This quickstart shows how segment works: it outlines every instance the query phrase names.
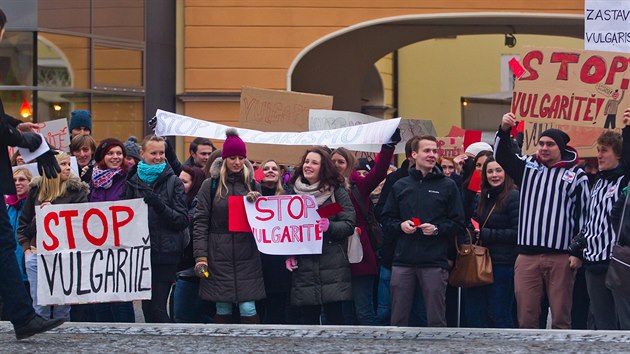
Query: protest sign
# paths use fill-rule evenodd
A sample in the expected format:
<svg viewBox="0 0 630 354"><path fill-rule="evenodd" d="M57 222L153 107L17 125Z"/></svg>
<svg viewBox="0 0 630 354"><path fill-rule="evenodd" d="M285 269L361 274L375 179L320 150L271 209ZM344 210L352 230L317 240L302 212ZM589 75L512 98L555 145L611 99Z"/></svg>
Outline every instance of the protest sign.
<svg viewBox="0 0 630 354"><path fill-rule="evenodd" d="M624 0L585 0L584 25L585 29L584 36L584 48L587 50L594 50L630 53L630 1Z"/></svg>
<svg viewBox="0 0 630 354"><path fill-rule="evenodd" d="M322 254L323 231L319 230L317 221L320 217L317 212L317 204L313 196L307 195L280 195L276 196L261 196L254 202L244 202L248 221L260 252L272 255L287 255Z"/></svg>
<svg viewBox="0 0 630 354"><path fill-rule="evenodd" d="M68 127L68 123L66 118L63 118L54 120L43 122L36 123L37 127L35 130L39 133L43 135L49 145L55 149L64 151L69 152L70 143L71 141Z"/></svg>
<svg viewBox="0 0 630 354"><path fill-rule="evenodd" d="M308 132L268 132L239 128L235 128L244 142L249 143L280 145L304 145L308 146L317 145L337 146L342 145L352 149L356 146L371 145L379 146L388 141L401 120L398 118L345 128ZM232 127L159 110L156 111L157 122L155 132L158 136L191 136L225 140L225 131ZM273 154L265 158L277 158ZM248 151L251 149L248 144Z"/></svg>
<svg viewBox="0 0 630 354"><path fill-rule="evenodd" d="M147 206L142 199L113 202L48 205L42 208L36 208L38 285L37 292L39 305L140 300L151 298L151 264Z"/></svg>
<svg viewBox="0 0 630 354"><path fill-rule="evenodd" d="M533 48L529 47L521 57L525 73L516 83L513 94L511 110L518 120L525 119L523 154L530 154L536 151L536 145L542 131L552 127L561 129L568 133L571 139L570 145L576 148L581 157L595 156L595 138L605 129L622 128L623 109L628 106L630 96L624 96L630 82L627 56L613 53L550 48Z"/></svg>
<svg viewBox="0 0 630 354"><path fill-rule="evenodd" d="M438 153L439 156L449 157L453 158L463 153L464 153L463 145L464 137L437 137Z"/></svg>
<svg viewBox="0 0 630 354"><path fill-rule="evenodd" d="M296 92L264 89L249 87L243 87L241 92L239 126L243 128L267 131L287 132L294 131L308 131L308 123L309 109L331 109L333 102L332 96L321 95ZM248 158L253 161L262 161L268 159L271 155L279 163L296 165L306 149L302 147L270 146L250 145L248 149Z"/></svg>

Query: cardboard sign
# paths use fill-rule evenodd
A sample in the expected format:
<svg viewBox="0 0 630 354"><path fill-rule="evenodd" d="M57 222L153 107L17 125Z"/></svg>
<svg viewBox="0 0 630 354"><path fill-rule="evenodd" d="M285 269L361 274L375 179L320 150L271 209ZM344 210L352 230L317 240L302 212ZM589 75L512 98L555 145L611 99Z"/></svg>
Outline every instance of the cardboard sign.
<svg viewBox="0 0 630 354"><path fill-rule="evenodd" d="M516 83L512 100L512 111L518 120L525 119L523 154L535 153L539 136L545 129L553 127L565 130L571 138L570 145L577 149L581 157L595 156L595 139L603 129L618 129L622 127L623 109L629 105L630 95L625 95L630 80L628 56L612 53L574 50L568 49L534 48L529 47L521 56L525 73Z"/></svg>
<svg viewBox="0 0 630 354"><path fill-rule="evenodd" d="M142 199L112 202L50 205L41 208L36 206L38 284L37 293L39 305L65 304L138 300L151 298L151 263L150 240L148 226L148 208Z"/></svg>
<svg viewBox="0 0 630 354"><path fill-rule="evenodd" d="M316 223L320 217L317 212L317 203L311 195L279 195L277 196L261 196L253 203L244 202L248 221L260 252L272 255L286 255L321 254L322 250L323 234Z"/></svg>
<svg viewBox="0 0 630 354"><path fill-rule="evenodd" d="M272 131L279 132L308 131L309 109L332 109L333 101L333 96L321 95L247 87L243 87L241 93L239 127L253 129L267 132ZM278 163L296 165L306 149L303 147L295 147L260 145L248 145L248 158L253 161L264 161L272 156Z"/></svg>
<svg viewBox="0 0 630 354"><path fill-rule="evenodd" d="M584 48L587 50L595 50L628 53L630 52L630 33L628 25L630 21L630 2L626 0L585 0L584 25L585 29L584 36Z"/></svg>
<svg viewBox="0 0 630 354"><path fill-rule="evenodd" d="M36 123L37 125L36 131L44 136L49 145L58 150L61 150L66 152L70 152L70 142L71 142L69 129L68 128L68 122L66 118L59 119L45 122Z"/></svg>
<svg viewBox="0 0 630 354"><path fill-rule="evenodd" d="M463 143L465 139L462 137L437 137L438 153L439 156L449 157L453 158L463 153L464 153Z"/></svg>
<svg viewBox="0 0 630 354"><path fill-rule="evenodd" d="M236 128L241 139L248 144L248 156L251 149L249 143L290 146L295 145L309 146L316 145L338 146L343 145L352 149L367 145L380 145L389 141L391 136L399 124L401 118L397 118L356 126L329 130L298 132L267 132L240 128ZM187 136L204 137L214 139L225 139L225 131L232 127L159 110L156 112L157 124L155 130L156 134L162 136ZM273 155L268 155L267 158L277 158Z"/></svg>

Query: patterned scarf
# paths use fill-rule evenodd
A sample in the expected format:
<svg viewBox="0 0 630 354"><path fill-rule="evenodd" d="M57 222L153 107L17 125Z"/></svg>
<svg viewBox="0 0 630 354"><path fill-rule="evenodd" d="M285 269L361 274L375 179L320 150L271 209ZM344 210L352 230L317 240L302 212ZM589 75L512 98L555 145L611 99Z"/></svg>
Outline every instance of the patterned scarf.
<svg viewBox="0 0 630 354"><path fill-rule="evenodd" d="M143 161L139 161L137 170L139 179L146 183L150 185L154 183L164 170L166 166L166 161L159 164L151 165L147 164Z"/></svg>
<svg viewBox="0 0 630 354"><path fill-rule="evenodd" d="M322 191L319 190L319 182L310 185L305 183L301 181L301 178L298 178L295 182L294 187L294 191L298 194L304 194L313 196L316 200L318 206L321 206L327 199L331 197L332 193L331 189L329 188Z"/></svg>
<svg viewBox="0 0 630 354"><path fill-rule="evenodd" d="M93 169L92 180L92 184L94 188L109 189L112 185L114 176L121 175L125 172L121 168L109 169L102 169L95 165Z"/></svg>

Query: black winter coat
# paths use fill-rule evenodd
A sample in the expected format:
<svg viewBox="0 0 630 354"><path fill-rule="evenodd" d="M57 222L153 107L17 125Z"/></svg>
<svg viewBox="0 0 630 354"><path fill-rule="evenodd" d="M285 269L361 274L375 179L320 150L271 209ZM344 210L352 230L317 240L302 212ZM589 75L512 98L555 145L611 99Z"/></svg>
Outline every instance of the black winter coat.
<svg viewBox="0 0 630 354"><path fill-rule="evenodd" d="M168 163L164 170L154 183L150 185L139 179L137 172L137 164L128 172L125 188L124 199L143 198L151 193L158 194L166 209L159 213L149 206L148 211L148 218L151 247L151 264L178 264L185 244L184 231L188 226L189 222L184 190L181 180L176 176Z"/></svg>
<svg viewBox="0 0 630 354"><path fill-rule="evenodd" d="M8 195L15 194L15 189L9 155L8 152L8 146L14 146L27 147L21 133L16 128L22 121L5 114L3 105L0 99L0 195Z"/></svg>
<svg viewBox="0 0 630 354"><path fill-rule="evenodd" d="M254 238L251 232L237 233L230 232L228 228L228 196L245 196L249 191L248 187L243 182L243 171L239 173L229 173L226 179L227 191L227 197L220 198L218 193L212 198L211 193L213 179L206 179L202 185L197 196L198 202L193 221L193 253L195 258L206 257L208 262L209 278L201 280L199 294L202 299L217 302L240 302L260 300L266 297L260 255ZM222 159L216 159L210 169L212 178L218 177Z"/></svg>
<svg viewBox="0 0 630 354"><path fill-rule="evenodd" d="M454 237L464 233L464 214L460 191L453 180L444 176L440 168L436 166L425 176L413 166L409 171L409 175L395 183L385 205L381 218L386 235L397 237L397 242L393 262L393 266L410 266L448 268L447 251L450 244L454 244ZM419 217L421 223L430 223L438 226L438 235L432 236L424 236L420 228L413 234L405 234L400 227L401 222Z"/></svg>
<svg viewBox="0 0 630 354"><path fill-rule="evenodd" d="M514 265L517 255L517 241L519 214L519 194L518 190L511 191L507 196L505 208L501 210L495 208L488 218L488 214L495 204L499 191L491 188L485 196L480 196L486 199L485 209L481 215L474 217L480 224L480 232L479 237L483 245L489 249L491 258L493 264L502 265ZM481 228L485 221L487 217L487 221L484 227Z"/></svg>
<svg viewBox="0 0 630 354"><path fill-rule="evenodd" d="M350 266L347 255L347 238L353 234L356 220L356 214L349 196L344 187L339 187L334 192L335 201L341 205L343 211L329 218L330 222L329 228L323 235L322 255L305 255L297 256L298 268L293 271L291 294L291 304L297 306L317 305L334 302L352 300L351 277ZM319 207L332 203L333 199L329 198Z"/></svg>

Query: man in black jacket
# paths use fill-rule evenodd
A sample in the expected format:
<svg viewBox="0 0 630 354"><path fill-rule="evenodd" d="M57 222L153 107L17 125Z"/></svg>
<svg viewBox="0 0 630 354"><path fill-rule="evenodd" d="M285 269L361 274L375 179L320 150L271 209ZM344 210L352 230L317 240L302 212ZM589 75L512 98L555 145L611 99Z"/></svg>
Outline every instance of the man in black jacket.
<svg viewBox="0 0 630 354"><path fill-rule="evenodd" d="M61 325L65 321L62 319L47 320L35 314L22 280L15 255L16 244L4 201L4 197L0 199L0 294L5 304L4 308L14 327L17 339L23 339ZM26 148L34 152L43 142L39 135L29 132L20 132L31 130L32 125L16 119L5 114L3 105L0 100L0 195L15 194L15 186L13 182L11 167L8 154L8 146L16 146ZM52 152L49 151L37 158L39 170L51 178L56 176L60 169ZM5 31L6 17L4 13L0 8L0 41Z"/></svg>
<svg viewBox="0 0 630 354"><path fill-rule="evenodd" d="M410 313L416 287L421 289L425 303L428 327L446 327L445 296L448 278L448 267L447 252L449 243L453 241L454 236L464 232L464 213L460 193L454 181L444 176L441 169L436 166L437 157L437 139L431 136L415 137L412 143L412 155L416 165L410 168L409 175L394 184L387 200L381 216L385 233L397 238L392 267L391 289L392 293L392 309L391 324L397 326L408 326Z"/></svg>

